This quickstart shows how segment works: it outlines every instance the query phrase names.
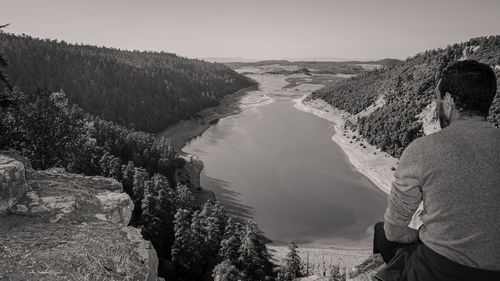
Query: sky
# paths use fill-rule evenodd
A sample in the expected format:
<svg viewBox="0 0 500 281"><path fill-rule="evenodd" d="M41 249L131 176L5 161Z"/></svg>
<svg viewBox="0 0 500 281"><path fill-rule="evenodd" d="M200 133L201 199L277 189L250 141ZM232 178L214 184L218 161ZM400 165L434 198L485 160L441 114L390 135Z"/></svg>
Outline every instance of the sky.
<svg viewBox="0 0 500 281"><path fill-rule="evenodd" d="M132 50L166 51L193 58L220 57L235 57L260 60L265 59L337 58L354 59L407 58L427 49L442 48L454 43L466 41L473 37L500 34L500 0L307 0L108 0L0 0L0 24L10 23L5 32L29 35L35 37L63 40L70 43L83 43Z"/></svg>

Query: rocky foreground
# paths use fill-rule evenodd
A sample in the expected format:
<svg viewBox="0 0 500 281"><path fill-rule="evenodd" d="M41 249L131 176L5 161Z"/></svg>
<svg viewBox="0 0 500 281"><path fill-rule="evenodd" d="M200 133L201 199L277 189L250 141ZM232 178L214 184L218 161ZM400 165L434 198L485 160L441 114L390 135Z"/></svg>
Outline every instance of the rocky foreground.
<svg viewBox="0 0 500 281"><path fill-rule="evenodd" d="M52 169L44 171L36 171L30 168L29 161L12 152L0 151L0 280L159 280L157 275L158 261L156 253L150 242L143 239L139 229L128 226L133 210L133 203L127 194L123 193L121 184L113 179L97 176L91 177L68 173L60 169Z"/></svg>

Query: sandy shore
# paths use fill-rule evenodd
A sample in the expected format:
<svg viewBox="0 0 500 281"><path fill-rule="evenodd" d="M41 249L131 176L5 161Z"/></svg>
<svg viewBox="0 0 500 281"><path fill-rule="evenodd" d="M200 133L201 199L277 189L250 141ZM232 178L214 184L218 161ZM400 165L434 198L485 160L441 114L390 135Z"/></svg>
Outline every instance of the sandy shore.
<svg viewBox="0 0 500 281"><path fill-rule="evenodd" d="M355 132L344 128L345 121L349 119L353 120L357 117L333 107L321 99L311 100L305 100L305 96L296 100L296 108L303 111L312 113L321 118L328 120L334 124L335 133L332 137L333 141L338 144L345 153L348 159L355 169L364 175L374 183L379 189L388 194L390 192L391 184L394 179L394 173L393 168L397 168L398 159L393 157L377 148L369 144Z"/></svg>
<svg viewBox="0 0 500 281"><path fill-rule="evenodd" d="M257 90L259 86L255 85L247 88L242 89L230 95L224 97L218 106L205 109L199 113L199 117L187 120L182 120L159 133L159 135L164 136L170 139L175 151L180 152L183 146L191 139L200 135L210 127L210 125L222 118L238 113L242 110L238 101L249 92Z"/></svg>

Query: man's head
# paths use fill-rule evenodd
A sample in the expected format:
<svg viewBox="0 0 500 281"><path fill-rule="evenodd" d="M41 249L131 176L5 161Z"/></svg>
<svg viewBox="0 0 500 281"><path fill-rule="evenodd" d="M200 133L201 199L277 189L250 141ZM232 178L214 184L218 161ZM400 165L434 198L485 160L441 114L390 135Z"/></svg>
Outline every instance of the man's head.
<svg viewBox="0 0 500 281"><path fill-rule="evenodd" d="M442 127L446 126L453 114L469 115L487 117L490 106L495 96L497 87L495 74L489 66L472 60L464 60L452 64L444 69L437 87L436 95L438 115L440 116Z"/></svg>

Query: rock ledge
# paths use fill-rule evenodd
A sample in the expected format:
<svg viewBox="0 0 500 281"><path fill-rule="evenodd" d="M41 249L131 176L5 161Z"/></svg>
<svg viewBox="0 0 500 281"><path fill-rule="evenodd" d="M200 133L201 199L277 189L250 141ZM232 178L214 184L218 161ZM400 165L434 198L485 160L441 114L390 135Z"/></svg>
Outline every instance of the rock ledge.
<svg viewBox="0 0 500 281"><path fill-rule="evenodd" d="M68 173L61 169L51 169L43 171L34 171L27 160L14 153L0 153L0 280L116 280L120 279L158 281L158 259L152 244L142 238L139 229L127 226L133 210L133 203L128 195L122 192L122 185L114 179L97 176L92 177Z"/></svg>

